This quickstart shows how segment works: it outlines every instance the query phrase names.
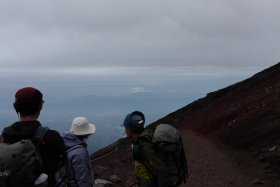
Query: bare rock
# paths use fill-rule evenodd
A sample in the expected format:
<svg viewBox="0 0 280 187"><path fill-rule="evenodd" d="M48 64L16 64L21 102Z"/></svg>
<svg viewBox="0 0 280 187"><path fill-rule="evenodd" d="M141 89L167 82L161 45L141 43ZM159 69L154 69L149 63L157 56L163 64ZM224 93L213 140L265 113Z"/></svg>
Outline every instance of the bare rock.
<svg viewBox="0 0 280 187"><path fill-rule="evenodd" d="M251 183L255 185L263 185L268 183L263 180L259 179L256 179L251 182Z"/></svg>
<svg viewBox="0 0 280 187"><path fill-rule="evenodd" d="M120 178L116 175L111 175L109 178L109 180L113 182L114 183L121 183L122 182Z"/></svg>
<svg viewBox="0 0 280 187"><path fill-rule="evenodd" d="M109 181L101 179L96 179L95 182L95 186L98 187L112 187L113 185L113 183Z"/></svg>

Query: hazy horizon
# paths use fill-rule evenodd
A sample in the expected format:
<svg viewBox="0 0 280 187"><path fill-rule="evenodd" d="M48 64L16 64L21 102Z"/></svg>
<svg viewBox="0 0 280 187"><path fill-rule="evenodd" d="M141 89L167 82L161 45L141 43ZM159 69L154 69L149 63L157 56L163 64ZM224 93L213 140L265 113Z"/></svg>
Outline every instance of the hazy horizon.
<svg viewBox="0 0 280 187"><path fill-rule="evenodd" d="M90 95L82 97L57 101L47 102L44 105L38 120L44 125L61 133L70 129L73 118L79 116L87 117L90 121L96 125L97 129L96 133L88 139L89 146L88 148L91 153L112 143L120 138L124 137L124 129L121 125L126 114L127 114L135 110L140 110L146 115L146 125L151 123L180 108L192 101L195 97L191 95L179 94L164 94L146 93L142 92L140 93L135 93L125 96L90 96ZM5 101L6 107L1 107L0 126L0 131L5 127L10 125L18 120L17 115L12 106L12 102L8 101Z"/></svg>
<svg viewBox="0 0 280 187"><path fill-rule="evenodd" d="M104 88L102 85L93 87L92 89L80 90L82 82L79 84L72 84L68 87L64 85L63 89L56 89L50 90L49 85L44 85L41 81L36 87L43 91L45 103L39 120L44 125L61 132L69 130L73 118L79 116L84 116L97 125L97 132L88 140L89 146L89 150L91 153L110 144L120 138L124 136L124 129L120 126L126 114L132 111L137 110L144 112L147 118L147 125L192 102L197 99L204 97L207 93L218 90L245 79L253 75L248 75L248 77L238 77L226 76L227 80L217 77L218 76L197 79L165 80L164 84L157 85L158 89L147 89L148 87L155 88L153 84L151 85L148 81L140 87L133 87L122 92L114 93L114 89L107 85L107 89L112 91L105 94L99 94L90 91ZM14 93L18 88L15 80L14 84L8 85L11 90L4 90L12 94L3 96L3 90L1 96L7 98L1 102L0 109L0 130L18 120L17 116L12 106L14 99ZM125 87L130 88L130 84L111 82L112 85L120 84ZM183 86L188 84L192 85L195 81L198 85L192 86ZM65 94L76 88L73 93ZM129 82L134 80L127 80Z"/></svg>
<svg viewBox="0 0 280 187"><path fill-rule="evenodd" d="M170 82L168 88L166 83L161 85L156 85L160 88L156 90L147 89L143 89L148 87L144 85L143 87L132 87L134 88L114 95L114 89L107 85L110 92L106 94L98 94L90 91L100 88L95 86L91 89L83 90L65 96L73 88L81 88L80 84L72 84L69 88L64 85L63 89L56 89L50 90L49 86L42 83L29 85L39 88L43 92L45 102L39 121L44 125L61 132L69 129L73 118L79 116L85 116L97 125L97 132L88 140L90 153L110 144L120 138L124 136L122 127L120 126L126 114L135 110L139 110L145 113L147 120L146 125L157 120L174 111L186 105L195 100L205 96L210 91L216 91L215 87L224 87L241 80L228 79L230 81L212 79L212 81L208 79L207 82L196 80L197 84L195 87L185 87L185 80L165 80ZM0 110L0 130L18 120L17 115L12 106L14 99L14 93L20 86L16 80L13 84L3 84L9 87L9 89L2 91L1 97L6 99L1 99ZM121 83L122 86L129 88L129 85ZM209 86L209 82L212 82L211 86ZM105 88L101 85L100 89ZM179 88L181 91L175 90ZM115 82L110 84L116 84Z"/></svg>
<svg viewBox="0 0 280 187"><path fill-rule="evenodd" d="M5 123L7 118L17 119L12 107L15 91L26 86L34 86L43 92L46 103L46 109L42 116L44 120L49 120L51 112L47 108L48 104L90 96L125 96L133 93L182 94L190 95L194 98L204 97L208 92L220 89L250 77L256 73L275 64L279 61L279 41L280 25L278 20L280 1L274 0L263 1L247 0L223 0L201 1L191 0L187 1L181 0L172 1L168 0L153 1L147 0L136 1L130 0L59 0L38 1L34 0L0 1L0 124ZM169 110L182 106L175 103ZM161 115L168 111L160 111Z"/></svg>

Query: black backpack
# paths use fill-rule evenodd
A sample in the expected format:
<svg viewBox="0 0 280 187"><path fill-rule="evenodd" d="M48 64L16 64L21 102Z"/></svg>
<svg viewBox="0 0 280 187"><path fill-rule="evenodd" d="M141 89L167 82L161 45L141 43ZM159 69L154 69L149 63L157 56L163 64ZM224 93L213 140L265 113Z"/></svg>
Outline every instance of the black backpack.
<svg viewBox="0 0 280 187"><path fill-rule="evenodd" d="M188 176L188 170L187 161L181 136L179 134L177 130L177 129L170 125L166 124L161 124L157 126L153 135L152 142L155 146L156 151L160 155L161 159L165 162L169 170L169 175L171 179L173 184L177 186L181 184L182 182L186 183L186 180Z"/></svg>
<svg viewBox="0 0 280 187"><path fill-rule="evenodd" d="M43 137L49 128L40 126L39 126L33 136L32 140L22 140L13 144L0 143L0 187L35 187L34 183L37 178L41 173L42 165L42 161L39 153L37 148L41 142Z"/></svg>
<svg viewBox="0 0 280 187"><path fill-rule="evenodd" d="M70 161L67 159L63 167L55 174L56 176L56 182L57 180L55 187L79 187L79 186L76 181L74 175L73 169L72 169ZM81 145L75 145L67 150L66 153L67 154L76 149L81 148L85 148Z"/></svg>
<svg viewBox="0 0 280 187"><path fill-rule="evenodd" d="M185 183L188 176L188 170L187 161L183 145L182 139L177 130L173 126L166 124L159 124L156 128L152 136L152 140L145 137L140 137L140 141L148 142L153 144L154 148L160 157L163 162L165 163L168 168L169 172L169 178L173 186L178 186L184 182ZM142 160L141 151L141 144L133 144L133 154L134 160L137 160L143 163L150 172L149 164Z"/></svg>

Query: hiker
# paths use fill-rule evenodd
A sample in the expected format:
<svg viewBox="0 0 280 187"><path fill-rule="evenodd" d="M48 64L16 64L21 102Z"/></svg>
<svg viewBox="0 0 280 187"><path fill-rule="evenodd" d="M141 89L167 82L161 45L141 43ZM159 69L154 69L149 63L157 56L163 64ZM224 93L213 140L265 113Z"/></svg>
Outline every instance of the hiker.
<svg viewBox="0 0 280 187"><path fill-rule="evenodd" d="M141 187L172 187L171 182L169 179L169 172L167 167L163 161L160 158L158 154L155 150L152 143L150 143L153 135L153 131L148 129L144 131L145 118L144 114L138 111L134 111L126 116L123 123L127 137L131 140L133 149L133 157L135 164L135 171L136 175L137 185ZM148 141L141 141L145 139Z"/></svg>
<svg viewBox="0 0 280 187"><path fill-rule="evenodd" d="M95 133L96 129L95 125L90 123L87 118L83 117L77 117L73 119L72 124L70 131L67 131L62 134L63 139L65 143L67 150L67 159L70 167L70 171L73 175L75 180L79 187L93 187L94 185L94 175L92 169L90 157L87 149L87 145L86 141L88 137L94 133Z"/></svg>
<svg viewBox="0 0 280 187"><path fill-rule="evenodd" d="M12 124L12 125L3 129L2 135L4 143L13 144L20 141L25 140L32 140L32 143L37 147L41 161L41 165L39 174L44 174L39 176L38 181L43 180L47 180L48 186L53 187L55 184L55 180L54 173L64 164L65 156L65 146L63 140L58 132L47 128L42 126L38 119L44 102L43 99L43 95L38 89L31 87L25 87L18 90L15 95L14 108L17 113L19 117L19 121ZM38 130L39 129L43 129L43 134L38 142L34 142L34 137Z"/></svg>

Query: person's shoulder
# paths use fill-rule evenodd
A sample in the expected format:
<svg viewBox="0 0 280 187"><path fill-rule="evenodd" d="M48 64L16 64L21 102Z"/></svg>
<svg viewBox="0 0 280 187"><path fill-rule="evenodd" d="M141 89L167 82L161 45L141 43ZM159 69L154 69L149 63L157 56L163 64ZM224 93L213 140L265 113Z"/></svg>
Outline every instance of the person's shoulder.
<svg viewBox="0 0 280 187"><path fill-rule="evenodd" d="M76 159L80 160L84 159L88 159L88 153L86 147L85 147L81 145L75 145L77 146L73 146L73 150L72 148L69 149L72 149L67 151L69 156L73 158L71 159Z"/></svg>
<svg viewBox="0 0 280 187"><path fill-rule="evenodd" d="M87 148L82 145L76 145L71 148L67 150L70 152L71 154L71 152L74 153L86 153L87 152Z"/></svg>
<svg viewBox="0 0 280 187"><path fill-rule="evenodd" d="M53 149L55 148L57 152L65 153L66 151L65 145L63 140L59 133L59 132L55 131L57 130L48 129L46 133L43 138L44 141L47 147L51 148L49 149Z"/></svg>
<svg viewBox="0 0 280 187"><path fill-rule="evenodd" d="M4 133L4 135L5 135L13 132L16 127L17 129L17 126L18 122L16 123L14 123L10 125L4 127L2 131L2 137Z"/></svg>
<svg viewBox="0 0 280 187"><path fill-rule="evenodd" d="M55 142L59 141L59 142L63 141L62 137L61 137L59 132L55 130L49 129L48 129L44 137L45 140L48 141Z"/></svg>
<svg viewBox="0 0 280 187"><path fill-rule="evenodd" d="M3 138L9 135L9 133L11 130L11 126L7 126L9 127L4 127L2 131L2 135L1 133L2 138Z"/></svg>
<svg viewBox="0 0 280 187"><path fill-rule="evenodd" d="M53 135L58 136L56 135L60 136L60 133L58 131L48 128L48 129L46 133L46 134L51 135Z"/></svg>
<svg viewBox="0 0 280 187"><path fill-rule="evenodd" d="M138 143L143 144L152 144L152 140L153 134L154 132L150 129L145 129L139 136L137 140Z"/></svg>

